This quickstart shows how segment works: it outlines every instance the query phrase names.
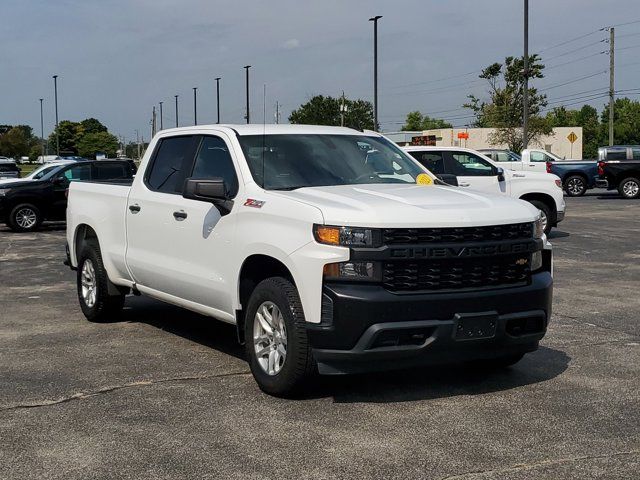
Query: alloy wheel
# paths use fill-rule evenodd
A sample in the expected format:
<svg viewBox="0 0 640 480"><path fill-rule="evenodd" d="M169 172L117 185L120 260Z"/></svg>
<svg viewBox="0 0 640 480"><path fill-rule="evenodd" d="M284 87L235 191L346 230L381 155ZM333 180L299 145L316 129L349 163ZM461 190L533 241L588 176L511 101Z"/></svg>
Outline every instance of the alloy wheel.
<svg viewBox="0 0 640 480"><path fill-rule="evenodd" d="M272 376L277 375L283 367L286 360L287 350L287 337L285 321L279 308L273 302L267 301L261 304L257 310L254 318L253 333L254 349L257 361L264 372Z"/></svg>
<svg viewBox="0 0 640 480"><path fill-rule="evenodd" d="M29 229L34 227L37 221L37 216L36 212L32 209L28 207L23 207L18 210L15 215L15 221L18 226L23 229Z"/></svg>
<svg viewBox="0 0 640 480"><path fill-rule="evenodd" d="M94 266L90 259L86 259L83 265L81 275L81 284L83 300L87 307L91 308L96 304L97 284Z"/></svg>
<svg viewBox="0 0 640 480"><path fill-rule="evenodd" d="M640 185L634 180L628 180L623 186L623 191L625 196L630 197L634 197L638 195L640 189Z"/></svg>

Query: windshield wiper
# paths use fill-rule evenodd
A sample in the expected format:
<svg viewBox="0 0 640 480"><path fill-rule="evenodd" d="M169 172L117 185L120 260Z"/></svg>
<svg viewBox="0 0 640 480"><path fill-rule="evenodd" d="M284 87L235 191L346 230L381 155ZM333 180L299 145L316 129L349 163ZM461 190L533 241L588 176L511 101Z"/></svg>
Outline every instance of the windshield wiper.
<svg viewBox="0 0 640 480"><path fill-rule="evenodd" d="M296 189L309 187L311 185L299 185L295 186L277 187L269 188L269 190L284 191L289 191L296 190Z"/></svg>

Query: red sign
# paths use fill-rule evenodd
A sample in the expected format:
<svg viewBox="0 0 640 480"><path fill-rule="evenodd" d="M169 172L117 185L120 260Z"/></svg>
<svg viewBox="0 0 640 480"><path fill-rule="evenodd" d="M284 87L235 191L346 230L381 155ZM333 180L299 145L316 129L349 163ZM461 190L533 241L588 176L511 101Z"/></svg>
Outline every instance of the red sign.
<svg viewBox="0 0 640 480"><path fill-rule="evenodd" d="M469 134L466 132L458 132L457 136L459 140L460 139L464 139L467 140L469 138Z"/></svg>

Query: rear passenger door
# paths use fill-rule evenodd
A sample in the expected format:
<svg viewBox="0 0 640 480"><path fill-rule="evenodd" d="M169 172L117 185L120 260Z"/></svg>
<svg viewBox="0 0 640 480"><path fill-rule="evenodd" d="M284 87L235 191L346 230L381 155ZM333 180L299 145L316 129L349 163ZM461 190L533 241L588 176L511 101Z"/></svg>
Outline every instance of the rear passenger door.
<svg viewBox="0 0 640 480"><path fill-rule="evenodd" d="M133 175L130 165L126 162L122 161L115 162L103 161L98 161L93 163L92 168L92 181L113 181L131 179Z"/></svg>
<svg viewBox="0 0 640 480"><path fill-rule="evenodd" d="M499 151L494 153L494 157L490 157L495 161L503 168L516 171L523 169L523 161L518 161L511 157L508 152L504 151Z"/></svg>

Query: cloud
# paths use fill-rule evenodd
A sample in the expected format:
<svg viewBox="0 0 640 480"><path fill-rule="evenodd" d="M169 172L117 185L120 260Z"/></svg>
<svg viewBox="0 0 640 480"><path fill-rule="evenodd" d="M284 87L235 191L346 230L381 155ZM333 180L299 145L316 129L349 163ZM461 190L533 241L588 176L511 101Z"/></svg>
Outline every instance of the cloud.
<svg viewBox="0 0 640 480"><path fill-rule="evenodd" d="M298 39L293 38L287 40L282 44L283 48L288 49L294 49L299 47L300 43Z"/></svg>

